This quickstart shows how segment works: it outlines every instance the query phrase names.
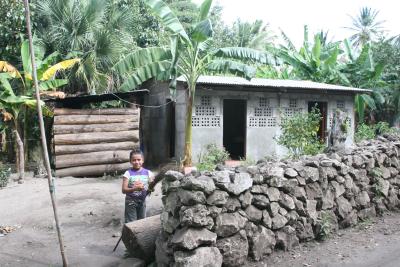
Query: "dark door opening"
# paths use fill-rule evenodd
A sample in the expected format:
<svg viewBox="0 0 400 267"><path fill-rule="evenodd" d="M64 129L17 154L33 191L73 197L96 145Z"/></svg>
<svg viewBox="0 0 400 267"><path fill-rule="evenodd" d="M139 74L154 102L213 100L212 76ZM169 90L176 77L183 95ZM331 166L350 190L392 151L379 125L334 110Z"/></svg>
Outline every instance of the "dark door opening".
<svg viewBox="0 0 400 267"><path fill-rule="evenodd" d="M246 135L246 100L234 99L224 99L223 104L223 145L229 154L230 154L231 158L237 160L245 157Z"/></svg>
<svg viewBox="0 0 400 267"><path fill-rule="evenodd" d="M323 102L311 101L309 102L308 103L308 112L311 112L312 109L315 108L320 112L322 118L320 122L320 126L317 134L321 141L324 142L326 141L327 131L326 133L327 125L327 102Z"/></svg>

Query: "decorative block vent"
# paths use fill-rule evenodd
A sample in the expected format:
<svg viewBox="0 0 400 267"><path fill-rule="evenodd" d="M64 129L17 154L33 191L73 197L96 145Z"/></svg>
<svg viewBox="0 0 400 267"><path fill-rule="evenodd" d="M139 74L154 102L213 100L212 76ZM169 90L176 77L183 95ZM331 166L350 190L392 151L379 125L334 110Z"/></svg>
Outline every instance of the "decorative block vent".
<svg viewBox="0 0 400 267"><path fill-rule="evenodd" d="M270 102L268 98L259 98L259 105L261 108L265 108L270 106Z"/></svg>
<svg viewBox="0 0 400 267"><path fill-rule="evenodd" d="M277 119L274 117L250 117L249 120L249 127L253 127L251 128L258 127L275 127L277 124Z"/></svg>
<svg viewBox="0 0 400 267"><path fill-rule="evenodd" d="M192 127L220 127L221 125L220 120L220 116L193 116L192 119Z"/></svg>
<svg viewBox="0 0 400 267"><path fill-rule="evenodd" d="M201 100L200 103L201 101L201 106L211 106L211 97L209 96L201 96Z"/></svg>
<svg viewBox="0 0 400 267"><path fill-rule="evenodd" d="M339 109L343 111L345 110L345 101L339 100L338 100L336 104L337 109Z"/></svg>
<svg viewBox="0 0 400 267"><path fill-rule="evenodd" d="M283 115L287 117L290 117L297 113L301 113L304 111L300 108L294 108L288 107L290 108L284 108L283 111Z"/></svg>
<svg viewBox="0 0 400 267"><path fill-rule="evenodd" d="M289 108L297 108L298 106L298 104L297 99L289 99Z"/></svg>
<svg viewBox="0 0 400 267"><path fill-rule="evenodd" d="M264 116L268 117L272 117L273 116L273 112L272 108L266 107L256 107L254 110L254 115L257 117Z"/></svg>
<svg viewBox="0 0 400 267"><path fill-rule="evenodd" d="M195 106L195 112L196 116L215 116L216 114L216 108L212 106L206 106L200 105L202 106Z"/></svg>

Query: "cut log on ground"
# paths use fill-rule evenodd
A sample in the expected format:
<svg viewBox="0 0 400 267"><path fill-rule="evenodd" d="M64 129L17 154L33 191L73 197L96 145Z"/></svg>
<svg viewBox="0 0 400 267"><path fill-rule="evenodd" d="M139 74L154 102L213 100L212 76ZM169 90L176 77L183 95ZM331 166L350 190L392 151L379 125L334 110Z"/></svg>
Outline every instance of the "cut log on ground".
<svg viewBox="0 0 400 267"><path fill-rule="evenodd" d="M155 260L155 242L157 237L160 233L161 229L161 224L160 215L156 215L132 222L124 225L122 233L122 239L126 247L132 256L138 258L142 259L149 263Z"/></svg>
<svg viewBox="0 0 400 267"><path fill-rule="evenodd" d="M139 148L139 142L116 142L114 143L107 143L91 144L69 145L59 145L55 146L55 152L56 156L60 155L69 154L76 154L93 152L102 151L127 150L131 150Z"/></svg>
<svg viewBox="0 0 400 267"><path fill-rule="evenodd" d="M80 154L76 154L62 155L56 156L55 163L56 168L59 169L68 167L81 166L93 165L100 164L109 164L122 163L129 162L129 156L130 150L119 150L117 151L107 151L84 153Z"/></svg>
<svg viewBox="0 0 400 267"><path fill-rule="evenodd" d="M83 166L73 167L56 170L56 176L61 177L71 176L78 177L89 177L102 176L103 174L107 174L124 171L131 167L131 165L128 161L127 163L115 164L92 165L88 166Z"/></svg>
<svg viewBox="0 0 400 267"><path fill-rule="evenodd" d="M89 133L69 134L55 135L54 138L55 145L68 145L85 144L89 144L105 142L109 143L110 142L130 141L137 142L139 141L139 130L134 130L132 131L111 132L93 133Z"/></svg>
<svg viewBox="0 0 400 267"><path fill-rule="evenodd" d="M70 125L54 125L53 128L53 133L56 134L70 134L74 133L97 132L117 132L122 131L135 130L139 129L139 122L130 122L128 123L120 123L98 124L90 124L84 125L86 124Z"/></svg>
<svg viewBox="0 0 400 267"><path fill-rule="evenodd" d="M133 115L62 115L60 116L55 116L54 119L54 123L55 125L66 124L100 124L115 123L132 122L136 122L139 120L139 116Z"/></svg>
<svg viewBox="0 0 400 267"><path fill-rule="evenodd" d="M74 109L60 108L56 108L54 111L54 115L106 115L136 115L139 113L138 109L126 108L127 109L121 108L97 109Z"/></svg>

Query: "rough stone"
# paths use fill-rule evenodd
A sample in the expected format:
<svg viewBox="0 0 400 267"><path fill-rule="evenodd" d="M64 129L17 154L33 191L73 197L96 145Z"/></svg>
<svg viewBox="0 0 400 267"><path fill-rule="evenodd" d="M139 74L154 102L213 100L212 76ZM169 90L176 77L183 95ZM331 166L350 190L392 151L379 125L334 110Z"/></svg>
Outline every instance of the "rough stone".
<svg viewBox="0 0 400 267"><path fill-rule="evenodd" d="M267 194L268 190L268 186L264 185L254 185L253 187L252 185L251 191L250 189L251 193L256 194Z"/></svg>
<svg viewBox="0 0 400 267"><path fill-rule="evenodd" d="M383 179L387 179L391 177L391 174L389 169L384 167L380 167L381 173L382 173L382 177Z"/></svg>
<svg viewBox="0 0 400 267"><path fill-rule="evenodd" d="M210 213L210 215L212 218L216 218L222 211L222 208L221 208L214 206L209 206L208 209Z"/></svg>
<svg viewBox="0 0 400 267"><path fill-rule="evenodd" d="M208 267L218 267L222 266L223 258L218 248L214 247L200 247L192 251L178 251L174 253L174 257L175 263L174 267L191 267L195 266Z"/></svg>
<svg viewBox="0 0 400 267"><path fill-rule="evenodd" d="M234 174L233 172L226 170L222 171L215 172L213 176L212 177L214 181L217 186L221 184L231 183L230 182L230 176Z"/></svg>
<svg viewBox="0 0 400 267"><path fill-rule="evenodd" d="M330 180L334 179L337 175L337 170L333 167L320 167L319 170L320 179L326 179Z"/></svg>
<svg viewBox="0 0 400 267"><path fill-rule="evenodd" d="M237 210L237 209L241 207L241 204L238 198L229 197L225 205L224 206L228 212L233 212Z"/></svg>
<svg viewBox="0 0 400 267"><path fill-rule="evenodd" d="M340 184L336 181L332 181L331 184L334 189L335 193L335 198L337 198L344 194L346 190L345 191L345 186L341 184Z"/></svg>
<svg viewBox="0 0 400 267"><path fill-rule="evenodd" d="M199 191L191 191L180 189L179 188L178 193L181 202L185 205L190 206L198 204L202 204L206 202L206 198L203 192Z"/></svg>
<svg viewBox="0 0 400 267"><path fill-rule="evenodd" d="M168 212L170 212L175 215L177 215L179 212L180 203L178 194L168 194L167 196L163 197L164 210Z"/></svg>
<svg viewBox="0 0 400 267"><path fill-rule="evenodd" d="M358 223L358 219L357 212L354 210L353 210L348 214L347 214L345 218L340 222L340 226L343 228L344 228L356 225Z"/></svg>
<svg viewBox="0 0 400 267"><path fill-rule="evenodd" d="M251 221L256 222L258 222L262 220L262 211L255 207L256 206L251 205L247 207L245 211L246 214L248 219Z"/></svg>
<svg viewBox="0 0 400 267"><path fill-rule="evenodd" d="M312 200L322 198L323 194L321 187L318 183L314 182L306 185L305 188L308 198Z"/></svg>
<svg viewBox="0 0 400 267"><path fill-rule="evenodd" d="M307 166L305 167L304 168L304 173L300 173L302 177L304 177L305 178L307 183L314 182L315 182L319 180L319 172L317 168Z"/></svg>
<svg viewBox="0 0 400 267"><path fill-rule="evenodd" d="M292 249L294 247L299 245L299 240L297 236L296 235L296 231L293 227L289 226L285 226L281 231L277 231L275 235L276 237L276 248L279 248L285 250L283 251L288 251Z"/></svg>
<svg viewBox="0 0 400 267"><path fill-rule="evenodd" d="M272 229L275 230L279 229L285 226L288 221L285 217L279 214L276 214L272 219Z"/></svg>
<svg viewBox="0 0 400 267"><path fill-rule="evenodd" d="M376 212L375 207L371 206L373 207L363 209L359 211L358 212L358 216L361 221L363 221L370 218L376 217Z"/></svg>
<svg viewBox="0 0 400 267"><path fill-rule="evenodd" d="M259 185L257 184L262 184L264 180L264 177L260 174L256 174L252 177L253 181L253 184Z"/></svg>
<svg viewBox="0 0 400 267"><path fill-rule="evenodd" d="M170 170L165 173L164 180L171 181L181 180L184 176L182 173L175 171Z"/></svg>
<svg viewBox="0 0 400 267"><path fill-rule="evenodd" d="M216 234L204 228L199 229L193 228L184 228L176 231L172 237L171 244L179 248L184 249L191 250L200 246L201 245L215 245L217 237Z"/></svg>
<svg viewBox="0 0 400 267"><path fill-rule="evenodd" d="M267 181L268 185L274 187L281 188L285 185L286 185L288 179L283 177L283 176L281 177L275 176L271 178Z"/></svg>
<svg viewBox="0 0 400 267"><path fill-rule="evenodd" d="M293 210L295 209L295 205L293 199L293 198L286 194L282 193L281 193L279 201L278 201L280 205L289 210Z"/></svg>
<svg viewBox="0 0 400 267"><path fill-rule="evenodd" d="M338 215L343 219L345 219L347 216L352 210L352 206L349 202L348 200L347 200L342 196L336 199L337 209Z"/></svg>
<svg viewBox="0 0 400 267"><path fill-rule="evenodd" d="M236 267L243 266L247 258L248 254L249 247L246 232L243 230L231 237L228 237L217 240L217 247L221 253L223 257L223 262L224 266L231 267ZM195 264L191 266L196 266Z"/></svg>
<svg viewBox="0 0 400 267"><path fill-rule="evenodd" d="M365 191L361 191L357 196L355 200L357 205L362 208L365 208L369 206L370 204L370 199L368 193Z"/></svg>
<svg viewBox="0 0 400 267"><path fill-rule="evenodd" d="M269 205L269 199L264 195L255 194L252 198L252 204L258 208L263 209L267 208Z"/></svg>
<svg viewBox="0 0 400 267"><path fill-rule="evenodd" d="M307 196L304 188L299 186L297 188L296 186L294 193L294 197L295 197L300 200L305 202L307 198Z"/></svg>
<svg viewBox="0 0 400 267"><path fill-rule="evenodd" d="M296 230L296 235L298 236L299 240L303 242L305 241L309 241L315 238L313 230L311 223L308 223L306 219L307 218L302 217L302 220L295 222L294 227Z"/></svg>
<svg viewBox="0 0 400 267"><path fill-rule="evenodd" d="M208 205L212 205L221 206L225 205L228 199L229 195L227 192L219 190L215 190L207 199L207 201L206 201Z"/></svg>
<svg viewBox="0 0 400 267"><path fill-rule="evenodd" d="M296 211L292 210L293 211L289 211L285 216L287 218L288 222L287 224L289 225L293 225L299 218L300 217L298 213Z"/></svg>
<svg viewBox="0 0 400 267"><path fill-rule="evenodd" d="M279 189L278 189L274 187L269 187L268 189L267 187L267 192L266 192L268 197L271 202L274 201L278 201L280 197L280 193Z"/></svg>
<svg viewBox="0 0 400 267"><path fill-rule="evenodd" d="M253 181L253 180L248 173L236 173L231 177L231 181L227 183L220 183L221 188L225 189L225 190L234 195L239 195L243 192L252 187Z"/></svg>
<svg viewBox="0 0 400 267"><path fill-rule="evenodd" d="M161 223L161 225L164 231L168 233L173 233L178 226L179 224L179 220L173 216L173 215L166 211L162 212L160 217Z"/></svg>
<svg viewBox="0 0 400 267"><path fill-rule="evenodd" d="M249 222L246 226L246 231L248 239L249 245L249 253L252 258L257 261L262 260L263 256L271 254L275 246L276 241L275 240L275 233L270 230L262 226L261 225L257 226Z"/></svg>
<svg viewBox="0 0 400 267"><path fill-rule="evenodd" d="M240 214L236 212L234 213L223 213L218 216L217 215L216 222L216 227L215 225L217 235L221 237L225 237L233 235L240 231L242 229L243 229L247 221L247 219L240 215Z"/></svg>
<svg viewBox="0 0 400 267"><path fill-rule="evenodd" d="M290 178L294 178L298 175L297 171L292 168L287 168L284 172L284 176Z"/></svg>
<svg viewBox="0 0 400 267"><path fill-rule="evenodd" d="M244 193L243 193L239 196L239 200L241 203L242 208L245 208L249 206L252 202L253 195L251 194L249 190L248 190Z"/></svg>
<svg viewBox="0 0 400 267"><path fill-rule="evenodd" d="M198 204L198 205L187 207L182 207L180 214L180 221L183 226L202 227L206 227L210 229L211 229L213 225L214 225L213 220L210 216L209 217L210 213L208 210L205 205Z"/></svg>
<svg viewBox="0 0 400 267"><path fill-rule="evenodd" d="M270 229L272 226L272 220L268 212L269 211L263 210L262 215L263 217L262 221L263 225Z"/></svg>
<svg viewBox="0 0 400 267"><path fill-rule="evenodd" d="M173 260L173 250L171 246L169 246L169 241L168 241L170 236L165 233L165 232L161 231L159 235L157 236L155 244L156 245L155 254L157 265L158 266L163 267L167 267L171 265L171 261Z"/></svg>
<svg viewBox="0 0 400 267"><path fill-rule="evenodd" d="M322 205L321 209L323 210L330 209L334 207L334 203L335 196L332 191L332 190L329 189L325 191L322 198Z"/></svg>
<svg viewBox="0 0 400 267"><path fill-rule="evenodd" d="M286 193L294 194L294 192L296 188L299 184L297 179L289 179L284 182L282 187L282 191Z"/></svg>
<svg viewBox="0 0 400 267"><path fill-rule="evenodd" d="M270 212L271 216L276 216L274 215L278 214L280 207L280 205L276 202L271 202L268 208L269 212Z"/></svg>
<svg viewBox="0 0 400 267"><path fill-rule="evenodd" d="M210 177L202 175L203 176L197 177L184 177L181 181L181 187L185 189L201 191L207 194L210 194L216 189L213 179Z"/></svg>
<svg viewBox="0 0 400 267"><path fill-rule="evenodd" d="M165 196L166 195L172 192L176 192L180 186L180 182L177 180L173 181L163 180L162 183L162 192Z"/></svg>
<svg viewBox="0 0 400 267"><path fill-rule="evenodd" d="M312 220L316 221L318 215L316 210L317 202L316 200L307 200L306 202L305 209L307 216L311 218Z"/></svg>

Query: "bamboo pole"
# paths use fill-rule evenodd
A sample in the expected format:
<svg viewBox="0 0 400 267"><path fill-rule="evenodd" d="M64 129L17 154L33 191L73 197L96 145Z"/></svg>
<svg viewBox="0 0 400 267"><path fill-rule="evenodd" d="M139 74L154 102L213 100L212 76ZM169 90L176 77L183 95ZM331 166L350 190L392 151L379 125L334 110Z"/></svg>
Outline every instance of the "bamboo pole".
<svg viewBox="0 0 400 267"><path fill-rule="evenodd" d="M55 196L55 191L54 182L52 177L48 152L45 133L43 117L41 106L39 87L38 84L36 67L34 50L33 47L31 27L30 17L30 13L28 0L24 0L26 23L27 30L29 41L29 47L31 59L33 79L34 81L35 91L37 106L38 117L41 135L41 139L44 158L48 181L50 195L52 204L58 237L63 266L67 267L68 263L64 247L62 235L58 217L57 206Z"/></svg>

